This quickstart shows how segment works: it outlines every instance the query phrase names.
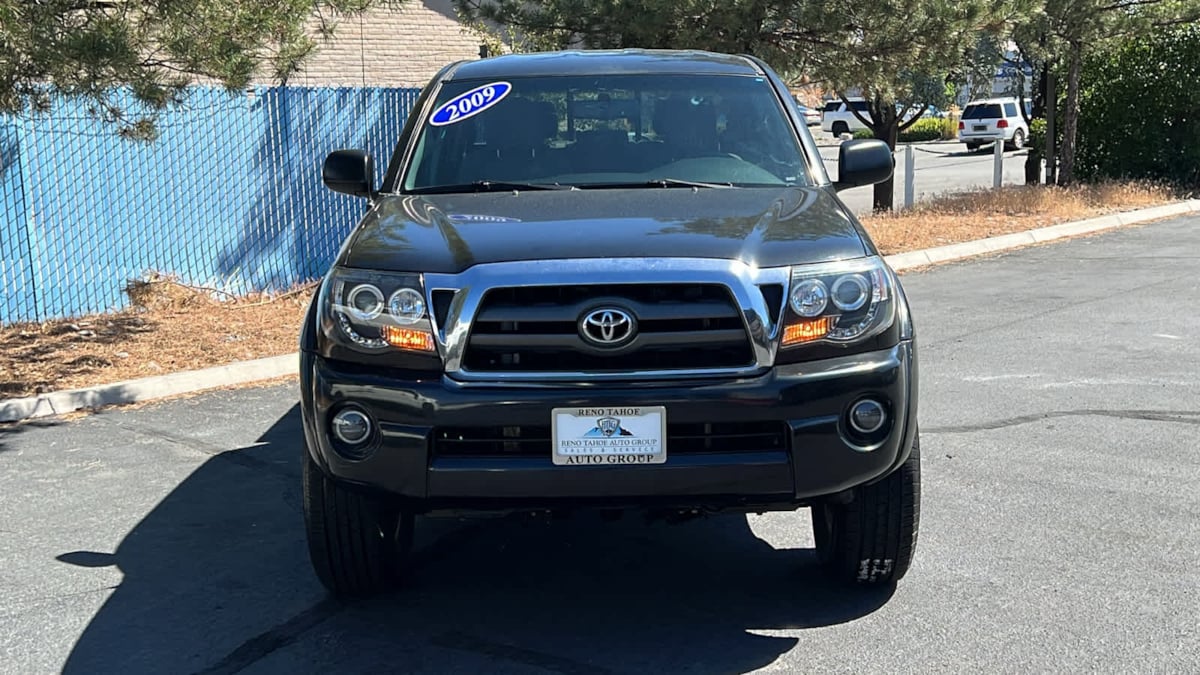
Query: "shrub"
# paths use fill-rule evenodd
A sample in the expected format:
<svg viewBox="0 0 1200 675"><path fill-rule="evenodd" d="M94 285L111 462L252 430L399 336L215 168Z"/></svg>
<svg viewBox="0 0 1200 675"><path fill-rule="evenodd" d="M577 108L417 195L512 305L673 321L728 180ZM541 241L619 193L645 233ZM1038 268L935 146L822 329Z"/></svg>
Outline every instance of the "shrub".
<svg viewBox="0 0 1200 675"><path fill-rule="evenodd" d="M898 142L924 142L951 138L955 136L956 127L953 119L931 118L921 118L905 131L900 132Z"/></svg>
<svg viewBox="0 0 1200 675"><path fill-rule="evenodd" d="M1195 86L1200 79L1200 25L1194 24L1155 31L1119 43L1112 50L1101 50L1085 64L1077 141L1077 174L1085 180L1101 180L1106 178L1163 180L1191 189L1200 186L1200 87Z"/></svg>
<svg viewBox="0 0 1200 675"><path fill-rule="evenodd" d="M1035 118L1030 120L1029 127L1029 134L1026 145L1029 149L1030 155L1040 158L1044 155L1045 148L1047 123L1045 119L1041 118Z"/></svg>
<svg viewBox="0 0 1200 675"><path fill-rule="evenodd" d="M908 129L899 133L896 142L905 143L924 142L942 139L953 139L957 130L956 123L953 119L924 118L919 120ZM875 138L874 134L868 129L854 131L854 138Z"/></svg>

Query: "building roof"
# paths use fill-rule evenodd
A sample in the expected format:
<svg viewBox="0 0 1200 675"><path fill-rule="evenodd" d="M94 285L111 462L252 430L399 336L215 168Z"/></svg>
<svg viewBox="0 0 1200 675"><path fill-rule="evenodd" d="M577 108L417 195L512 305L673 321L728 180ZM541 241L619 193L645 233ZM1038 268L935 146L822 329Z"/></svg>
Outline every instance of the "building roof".
<svg viewBox="0 0 1200 675"><path fill-rule="evenodd" d="M505 55L476 61L465 61L458 64L446 75L448 80L489 79L512 77L573 75L675 74L763 75L763 70L748 57L699 51L626 49L628 50L586 50Z"/></svg>

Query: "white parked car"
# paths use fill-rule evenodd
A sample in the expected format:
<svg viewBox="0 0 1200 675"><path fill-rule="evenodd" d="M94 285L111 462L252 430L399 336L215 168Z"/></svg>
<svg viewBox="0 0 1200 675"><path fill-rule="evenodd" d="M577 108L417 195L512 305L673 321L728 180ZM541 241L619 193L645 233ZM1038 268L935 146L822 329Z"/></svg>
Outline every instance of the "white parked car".
<svg viewBox="0 0 1200 675"><path fill-rule="evenodd" d="M836 136L868 127L856 117L850 108L840 99L827 101L822 112L821 127L823 131L829 132ZM864 119L871 119L867 100L860 98L849 98L849 103Z"/></svg>
<svg viewBox="0 0 1200 675"><path fill-rule="evenodd" d="M797 102L797 108L805 120L807 126L814 126L820 124L822 120L822 112L818 110Z"/></svg>
<svg viewBox="0 0 1200 675"><path fill-rule="evenodd" d="M1029 135L1028 126L1019 108L1019 101L1015 98L997 98L969 102L963 110L958 127L958 139L965 144L969 150L974 150L984 145L994 143L997 138L1002 135L1006 148L1017 150L1023 147Z"/></svg>

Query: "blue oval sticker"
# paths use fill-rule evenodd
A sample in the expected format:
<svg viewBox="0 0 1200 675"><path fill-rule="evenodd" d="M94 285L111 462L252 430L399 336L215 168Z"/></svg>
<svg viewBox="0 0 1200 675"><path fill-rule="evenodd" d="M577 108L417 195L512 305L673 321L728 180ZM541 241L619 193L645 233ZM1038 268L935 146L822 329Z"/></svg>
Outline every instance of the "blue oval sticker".
<svg viewBox="0 0 1200 675"><path fill-rule="evenodd" d="M455 123L471 117L491 107L501 101L511 90L511 84L507 82L493 82L473 89L457 96L438 107L430 117L429 123L434 126L443 126Z"/></svg>

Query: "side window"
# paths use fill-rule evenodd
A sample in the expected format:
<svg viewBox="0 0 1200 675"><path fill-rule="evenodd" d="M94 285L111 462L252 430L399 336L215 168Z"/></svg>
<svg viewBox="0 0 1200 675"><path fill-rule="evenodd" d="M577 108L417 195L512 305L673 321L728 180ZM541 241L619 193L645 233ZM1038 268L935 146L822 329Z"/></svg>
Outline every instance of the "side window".
<svg viewBox="0 0 1200 675"><path fill-rule="evenodd" d="M1015 104L1011 103L1005 103L1004 108L1006 117L1010 118L1018 116L1017 109Z"/></svg>
<svg viewBox="0 0 1200 675"><path fill-rule="evenodd" d="M865 113L865 112L869 112L868 105L867 101L853 101L852 106L854 110Z"/></svg>
<svg viewBox="0 0 1200 675"><path fill-rule="evenodd" d="M841 107L841 101L827 101L824 108L824 112L835 112Z"/></svg>

